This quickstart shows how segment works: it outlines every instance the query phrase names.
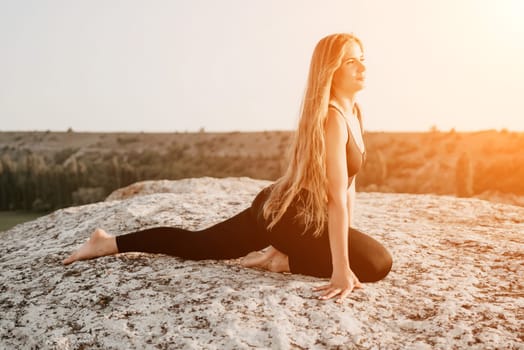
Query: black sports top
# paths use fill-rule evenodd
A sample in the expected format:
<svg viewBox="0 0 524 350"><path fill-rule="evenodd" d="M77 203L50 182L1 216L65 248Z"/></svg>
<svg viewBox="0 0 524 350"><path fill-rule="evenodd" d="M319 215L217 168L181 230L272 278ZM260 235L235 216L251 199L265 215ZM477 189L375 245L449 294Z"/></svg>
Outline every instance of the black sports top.
<svg viewBox="0 0 524 350"><path fill-rule="evenodd" d="M346 150L347 168L348 176L350 180L349 183L351 183L352 178L356 175L361 168L365 160L366 154L365 149L362 154L355 140L355 139L343 112L337 107L335 105L329 104L329 107L332 107L339 112L346 122L346 124L348 131L348 141L346 144ZM360 123L361 123L360 112L357 106L357 115Z"/></svg>

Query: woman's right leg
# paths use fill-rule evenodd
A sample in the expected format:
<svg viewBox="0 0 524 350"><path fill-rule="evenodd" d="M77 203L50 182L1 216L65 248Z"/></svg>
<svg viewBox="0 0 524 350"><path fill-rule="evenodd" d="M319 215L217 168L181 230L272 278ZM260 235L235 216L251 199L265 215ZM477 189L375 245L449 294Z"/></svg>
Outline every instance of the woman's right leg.
<svg viewBox="0 0 524 350"><path fill-rule="evenodd" d="M205 229L198 231L194 231L173 227L156 227L115 237L119 252L142 252L166 254L192 260L215 259L229 259L241 257L252 251L261 249L267 246L268 242L265 236L258 233L250 209L249 207L231 218Z"/></svg>
<svg viewBox="0 0 524 350"><path fill-rule="evenodd" d="M67 265L79 260L85 260L94 258L104 256L110 255L118 253L115 237L108 234L102 229L96 229L92 234L90 238L77 250L70 255L70 256L63 260L63 264Z"/></svg>
<svg viewBox="0 0 524 350"><path fill-rule="evenodd" d="M228 259L241 257L252 251L261 249L269 245L266 237L257 231L250 209L249 208L226 220L203 230L197 231L192 231L174 227L155 227L114 237L107 234L103 229L97 229L92 235L89 240L62 262L66 265L75 261L89 259L118 253L131 252L161 253L194 260L213 259Z"/></svg>

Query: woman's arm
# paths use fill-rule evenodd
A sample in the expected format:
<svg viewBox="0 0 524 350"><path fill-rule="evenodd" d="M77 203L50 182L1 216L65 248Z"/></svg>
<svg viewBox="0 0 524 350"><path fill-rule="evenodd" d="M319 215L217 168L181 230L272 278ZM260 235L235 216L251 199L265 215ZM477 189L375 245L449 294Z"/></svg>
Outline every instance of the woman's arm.
<svg viewBox="0 0 524 350"><path fill-rule="evenodd" d="M355 182L356 182L355 177L353 177L350 186L349 184L349 188L347 191L348 210L349 222L349 226L352 227L354 226L354 210L356 201L356 197Z"/></svg>
<svg viewBox="0 0 524 350"><path fill-rule="evenodd" d="M330 283L316 289L324 291L321 299L327 299L340 295L338 301L342 301L355 287L359 287L360 283L351 270L349 264L348 240L349 218L348 195L348 179L346 159L346 144L349 136L347 131L346 124L342 117L330 108L327 118L325 130L326 144L326 159L328 190L328 228L333 268L333 272Z"/></svg>

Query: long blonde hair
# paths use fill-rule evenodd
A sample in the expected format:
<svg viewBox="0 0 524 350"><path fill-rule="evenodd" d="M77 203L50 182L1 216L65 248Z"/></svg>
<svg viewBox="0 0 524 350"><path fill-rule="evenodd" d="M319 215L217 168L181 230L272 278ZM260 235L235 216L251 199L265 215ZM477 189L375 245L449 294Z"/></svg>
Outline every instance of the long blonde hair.
<svg viewBox="0 0 524 350"><path fill-rule="evenodd" d="M311 60L306 91L302 103L298 129L295 134L287 169L282 177L275 182L272 190L263 206L263 217L270 222L267 227L269 230L275 226L302 189L308 189L307 194L303 199L302 205L298 208L298 215L305 226L305 230L313 228L313 235L318 237L323 232L327 219L327 183L324 126L327 115L333 76L334 72L340 67L346 46L351 42L355 42L363 49L361 41L355 35L342 33L327 36L320 40L314 50Z"/></svg>

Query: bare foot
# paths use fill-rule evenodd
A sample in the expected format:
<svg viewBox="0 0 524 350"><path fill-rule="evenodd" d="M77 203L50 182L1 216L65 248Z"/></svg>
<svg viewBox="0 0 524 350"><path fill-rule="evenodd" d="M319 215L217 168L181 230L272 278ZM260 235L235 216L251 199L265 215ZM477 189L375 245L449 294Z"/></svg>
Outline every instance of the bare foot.
<svg viewBox="0 0 524 350"><path fill-rule="evenodd" d="M288 256L271 246L263 251L258 251L252 252L242 258L240 264L245 267L257 268L274 272L290 272Z"/></svg>
<svg viewBox="0 0 524 350"><path fill-rule="evenodd" d="M66 265L79 260L85 260L94 258L118 253L118 249L116 245L116 239L112 236L107 233L102 229L96 229L92 234L88 241L83 244L79 249L74 252L67 258L63 260L63 264Z"/></svg>

